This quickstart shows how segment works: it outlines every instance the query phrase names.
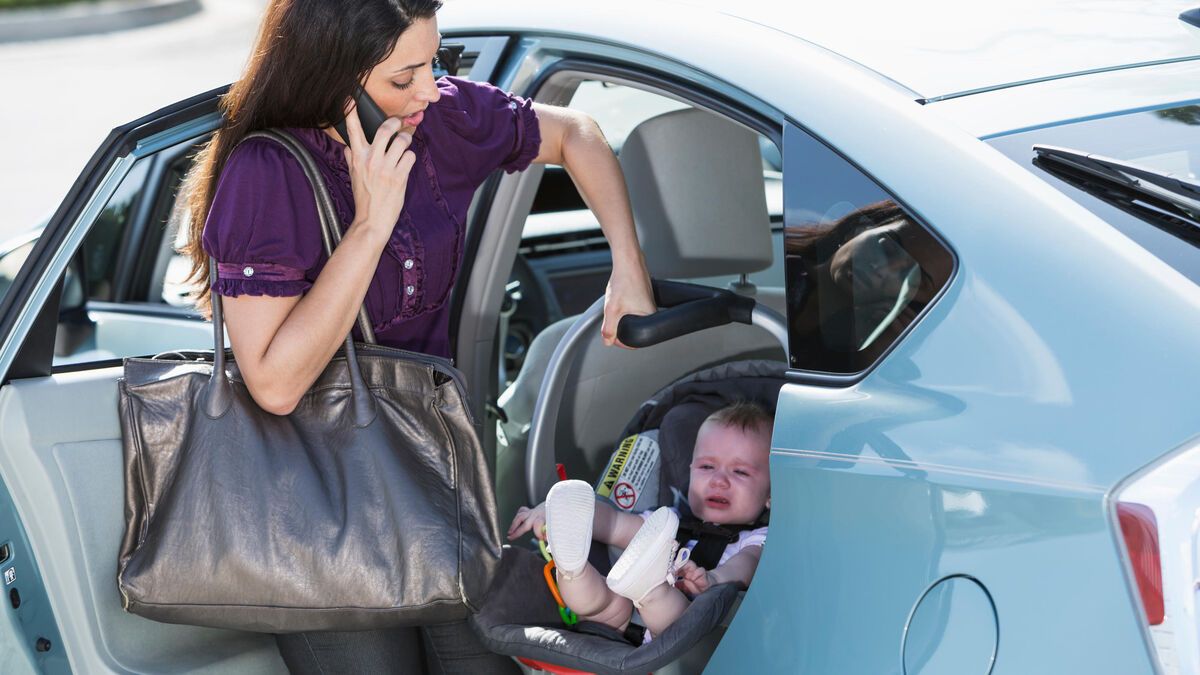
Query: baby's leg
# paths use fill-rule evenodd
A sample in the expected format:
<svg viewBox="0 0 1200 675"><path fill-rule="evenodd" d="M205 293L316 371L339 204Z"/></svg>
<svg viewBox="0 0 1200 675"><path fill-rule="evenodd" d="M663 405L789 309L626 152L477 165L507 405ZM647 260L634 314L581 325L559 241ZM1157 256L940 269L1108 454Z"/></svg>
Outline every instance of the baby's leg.
<svg viewBox="0 0 1200 675"><path fill-rule="evenodd" d="M632 603L609 590L603 577L586 561L591 545L594 520L595 496L590 485L581 481L568 481L557 482L549 492L546 502L547 536L558 572L558 585L564 601L580 618L603 623L619 630L625 629L632 612Z"/></svg>
<svg viewBox="0 0 1200 675"><path fill-rule="evenodd" d="M642 620L646 627L652 634L657 636L676 621L686 610L690 606L690 601L683 592L676 588L663 583L648 592L640 602L639 611Z"/></svg>
<svg viewBox="0 0 1200 675"><path fill-rule="evenodd" d="M604 577L589 563L577 576L570 576L561 572L558 576L558 585L564 601L581 619L605 624L618 630L624 630L629 623L632 613L632 601L609 590Z"/></svg>
<svg viewBox="0 0 1200 675"><path fill-rule="evenodd" d="M651 514L615 564L606 581L607 586L615 593L632 601L637 606L648 629L653 633L659 633L674 622L688 608L689 602L682 592L667 583L676 551L675 538L679 523L678 518L670 509L663 507Z"/></svg>

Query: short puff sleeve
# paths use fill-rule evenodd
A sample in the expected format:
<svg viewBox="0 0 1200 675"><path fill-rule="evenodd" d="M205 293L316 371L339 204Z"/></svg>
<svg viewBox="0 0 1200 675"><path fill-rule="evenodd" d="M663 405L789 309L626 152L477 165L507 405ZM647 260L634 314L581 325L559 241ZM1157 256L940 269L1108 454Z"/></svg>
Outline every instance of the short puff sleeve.
<svg viewBox="0 0 1200 675"><path fill-rule="evenodd" d="M244 295L283 297L301 295L309 290L323 256L321 235L313 190L302 168L286 149L274 141L256 138L243 143L232 152L221 173L203 232L204 250L219 263L214 288L220 295L233 297Z"/></svg>
<svg viewBox="0 0 1200 675"><path fill-rule="evenodd" d="M525 170L540 151L541 136L537 118L532 101L506 92L490 84L453 77L442 77L437 82L441 98L436 105L452 140L456 140L463 146L457 149L464 162L464 168L471 182L479 185L494 169L501 168L510 173Z"/></svg>

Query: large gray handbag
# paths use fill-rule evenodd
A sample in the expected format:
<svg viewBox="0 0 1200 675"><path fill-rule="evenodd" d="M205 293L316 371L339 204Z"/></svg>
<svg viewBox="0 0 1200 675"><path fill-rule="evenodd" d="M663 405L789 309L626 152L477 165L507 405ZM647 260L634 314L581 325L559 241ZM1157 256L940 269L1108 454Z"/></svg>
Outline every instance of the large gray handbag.
<svg viewBox="0 0 1200 675"><path fill-rule="evenodd" d="M289 416L263 412L250 396L235 363L223 348L222 298L212 292L215 351L126 359L118 397L124 450L126 531L119 550L118 583L126 610L158 621L277 633L322 630L354 630L441 622L461 618L478 608L500 562L500 536L491 477L467 404L462 376L446 360L370 344L355 344L350 337ZM332 202L307 150L285 131L253 133L279 141L300 161L314 187L327 254L341 238ZM363 309L358 324L367 343L375 342Z"/></svg>

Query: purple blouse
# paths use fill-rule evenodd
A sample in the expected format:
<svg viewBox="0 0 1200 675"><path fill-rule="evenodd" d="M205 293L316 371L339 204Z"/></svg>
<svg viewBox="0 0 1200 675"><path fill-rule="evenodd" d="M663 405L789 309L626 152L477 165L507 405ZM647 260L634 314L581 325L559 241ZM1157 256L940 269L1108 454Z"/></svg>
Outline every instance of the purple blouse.
<svg viewBox="0 0 1200 675"><path fill-rule="evenodd" d="M510 172L525 170L540 150L540 132L531 101L506 93L489 84L449 77L438 79L441 99L428 107L411 144L417 160L408 180L405 203L364 299L379 344L442 356L450 356L448 300L461 265L466 214L475 189L498 167ZM223 296L262 295L280 297L302 295L312 286L326 261L313 191L300 165L282 146L268 139L252 139L241 144L229 158L221 174L203 233L204 250L219 263L215 290ZM303 142L315 158L344 231L354 219L354 202L349 171L343 155L344 145L315 127L288 129Z"/></svg>

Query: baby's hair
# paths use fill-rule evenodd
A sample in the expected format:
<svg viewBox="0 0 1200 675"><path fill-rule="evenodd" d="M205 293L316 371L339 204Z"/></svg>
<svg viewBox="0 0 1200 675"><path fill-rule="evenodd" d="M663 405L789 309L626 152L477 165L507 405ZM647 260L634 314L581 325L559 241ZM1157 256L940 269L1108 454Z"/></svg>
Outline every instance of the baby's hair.
<svg viewBox="0 0 1200 675"><path fill-rule="evenodd" d="M707 417L705 421L713 421L730 428L738 428L743 431L754 431L764 427L769 431L773 427L774 415L761 404L750 400L739 400L715 411Z"/></svg>

